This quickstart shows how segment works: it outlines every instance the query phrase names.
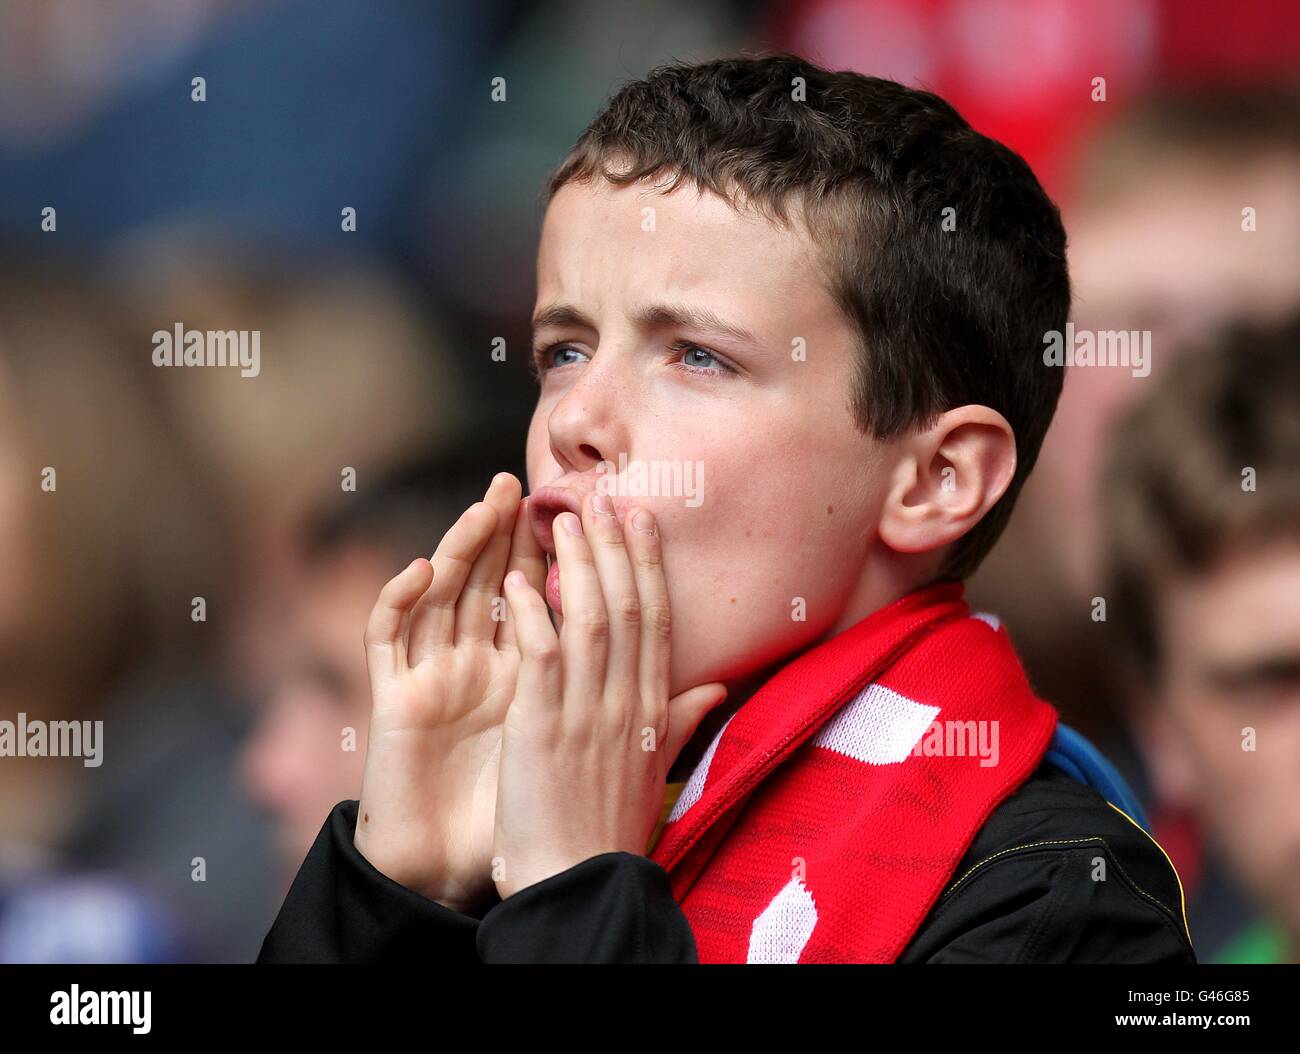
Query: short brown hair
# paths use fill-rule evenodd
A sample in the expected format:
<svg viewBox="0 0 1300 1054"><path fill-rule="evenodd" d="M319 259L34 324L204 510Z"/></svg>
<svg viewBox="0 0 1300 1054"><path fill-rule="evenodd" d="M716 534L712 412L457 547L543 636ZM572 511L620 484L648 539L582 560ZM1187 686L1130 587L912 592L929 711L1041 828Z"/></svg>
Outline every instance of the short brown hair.
<svg viewBox="0 0 1300 1054"><path fill-rule="evenodd" d="M1160 637L1155 610L1159 589L1172 576L1205 572L1230 548L1289 532L1300 534L1300 318L1268 332L1237 326L1228 329L1206 349L1186 348L1148 398L1130 410L1113 436L1112 454L1105 473L1102 499L1109 623L1125 655L1150 683L1157 679L1160 666ZM1249 476L1255 481L1253 490L1244 485Z"/></svg>
<svg viewBox="0 0 1300 1054"><path fill-rule="evenodd" d="M986 404L1006 417L1015 435L1018 468L1006 492L979 524L952 545L940 577L963 578L973 572L1002 531L1025 479L1032 468L1062 389L1063 367L1045 365L1042 353L1045 332L1063 330L1071 298L1059 212L1020 156L976 131L946 102L934 94L854 72L830 72L794 55L776 54L663 66L620 89L580 136L543 191L543 205L563 185L602 177L619 186L666 174L669 190L686 179L738 205L734 190L781 225L788 223L788 205L795 204L824 251L829 291L862 336L852 407L861 430L883 440L929 424L947 409L970 403ZM949 207L956 226L942 223Z"/></svg>

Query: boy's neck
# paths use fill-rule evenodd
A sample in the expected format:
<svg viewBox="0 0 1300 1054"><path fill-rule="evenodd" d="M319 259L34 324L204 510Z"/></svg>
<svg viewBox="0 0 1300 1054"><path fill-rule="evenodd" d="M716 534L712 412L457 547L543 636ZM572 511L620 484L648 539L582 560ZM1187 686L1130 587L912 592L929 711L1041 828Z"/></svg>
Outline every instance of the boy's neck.
<svg viewBox="0 0 1300 1054"><path fill-rule="evenodd" d="M890 563L886 573L871 581L871 576L865 575L834 624L821 635L750 675L735 681L728 681L728 694L726 700L707 715L673 764L668 775L668 783L687 780L720 728L779 670L810 650L831 639L892 602L933 583L935 577L928 571L919 581L914 564Z"/></svg>
<svg viewBox="0 0 1300 1054"><path fill-rule="evenodd" d="M875 612L905 596L934 584L937 579L944 553L914 554L898 553L879 543L866 559L854 590L849 595L831 627L816 643L820 643L841 633Z"/></svg>

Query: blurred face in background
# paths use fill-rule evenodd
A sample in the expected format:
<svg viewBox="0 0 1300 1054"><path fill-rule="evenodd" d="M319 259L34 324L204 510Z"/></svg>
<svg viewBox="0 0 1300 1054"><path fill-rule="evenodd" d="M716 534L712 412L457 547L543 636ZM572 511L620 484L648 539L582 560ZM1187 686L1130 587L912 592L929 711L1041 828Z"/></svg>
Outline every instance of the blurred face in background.
<svg viewBox="0 0 1300 1054"><path fill-rule="evenodd" d="M1097 488L1108 435L1118 414L1159 384L1168 362L1230 320L1249 319L1259 324L1282 319L1300 299L1300 217L1300 157L1292 151L1260 154L1246 160L1180 151L1133 168L1133 177L1112 193L1068 212L1069 263L1074 292L1072 317L1077 329L1151 331L1151 373L1143 378L1120 366L1067 369L1062 397L1021 503L1026 513L1018 519L1038 519L1051 543L1049 548L1075 597L1096 594L1098 550ZM1252 208L1255 230L1243 230L1243 208Z"/></svg>
<svg viewBox="0 0 1300 1054"><path fill-rule="evenodd" d="M371 550L354 545L317 560L308 571L288 618L280 644L284 662L263 704L242 759L243 779L253 797L273 814L288 876L298 867L333 806L340 801L359 797L370 711L370 693L362 641L365 624L380 588L391 574L390 562Z"/></svg>
<svg viewBox="0 0 1300 1054"><path fill-rule="evenodd" d="M1293 952L1300 952L1300 733L1300 541L1300 537L1237 550L1204 575L1171 581L1158 598L1163 680L1155 706L1143 709L1143 735L1159 788L1176 804L1193 809L1205 822L1247 890L1292 934Z"/></svg>

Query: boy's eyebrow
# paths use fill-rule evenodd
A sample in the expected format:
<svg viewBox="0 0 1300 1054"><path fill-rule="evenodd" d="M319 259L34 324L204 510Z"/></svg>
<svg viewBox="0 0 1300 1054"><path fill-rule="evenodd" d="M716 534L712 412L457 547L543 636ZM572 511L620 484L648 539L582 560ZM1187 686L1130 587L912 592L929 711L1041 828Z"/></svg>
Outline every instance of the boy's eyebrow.
<svg viewBox="0 0 1300 1054"><path fill-rule="evenodd" d="M533 331L550 326L578 326L586 328L595 329L593 322L577 308L571 305L561 303L550 305L546 308L539 311L533 318L531 324Z"/></svg>
<svg viewBox="0 0 1300 1054"><path fill-rule="evenodd" d="M741 343L752 344L758 343L755 337L744 329L725 320L708 308L679 305L652 304L638 311L635 316L638 323L647 326L672 326L716 332L728 336Z"/></svg>
<svg viewBox="0 0 1300 1054"><path fill-rule="evenodd" d="M665 304L651 304L633 311L633 320L642 327L673 326L710 331L724 335L742 343L757 344L757 339L745 329L727 321L708 308ZM537 313L532 320L533 331L549 326L578 326L595 329L594 323L580 310L572 305L560 303L548 306Z"/></svg>

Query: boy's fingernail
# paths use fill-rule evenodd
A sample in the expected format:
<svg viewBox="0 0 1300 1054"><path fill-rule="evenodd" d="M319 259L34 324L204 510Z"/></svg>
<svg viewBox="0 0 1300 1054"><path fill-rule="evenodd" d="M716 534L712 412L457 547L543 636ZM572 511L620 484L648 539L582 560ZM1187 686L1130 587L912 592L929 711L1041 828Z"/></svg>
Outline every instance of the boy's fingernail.
<svg viewBox="0 0 1300 1054"><path fill-rule="evenodd" d="M653 515L648 511L643 509L637 511L633 519L633 525L635 529L644 533L654 533L655 521Z"/></svg>
<svg viewBox="0 0 1300 1054"><path fill-rule="evenodd" d="M506 577L506 582L514 587L522 587L525 583L525 576L521 571L516 569L510 572Z"/></svg>
<svg viewBox="0 0 1300 1054"><path fill-rule="evenodd" d="M573 535L581 537L583 532L579 518L570 512L563 515L563 524L566 530Z"/></svg>
<svg viewBox="0 0 1300 1054"><path fill-rule="evenodd" d="M592 508L598 514L606 516L612 516L614 510L609 496L604 494L594 494L592 500Z"/></svg>

